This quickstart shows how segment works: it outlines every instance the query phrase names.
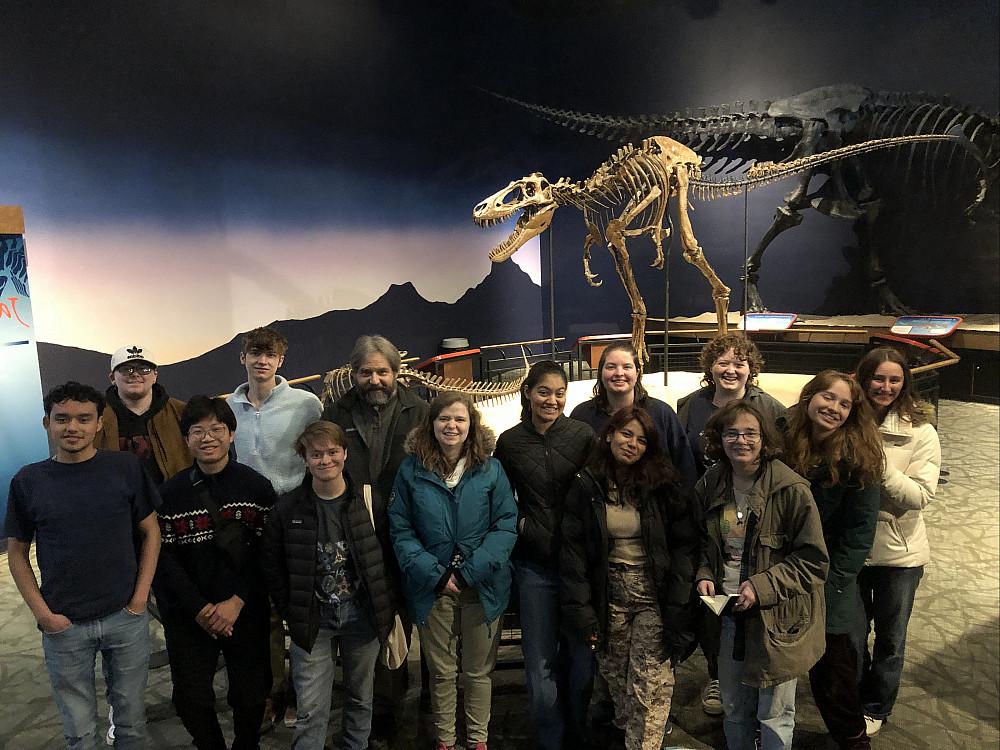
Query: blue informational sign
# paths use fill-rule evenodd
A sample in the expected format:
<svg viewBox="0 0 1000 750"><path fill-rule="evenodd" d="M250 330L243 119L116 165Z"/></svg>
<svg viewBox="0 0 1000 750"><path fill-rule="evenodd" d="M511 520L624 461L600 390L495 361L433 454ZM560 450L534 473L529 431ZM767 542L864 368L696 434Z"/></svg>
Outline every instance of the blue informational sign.
<svg viewBox="0 0 1000 750"><path fill-rule="evenodd" d="M48 440L41 423L43 412L41 384L29 289L24 241L21 235L0 234L0 413L3 417L0 421L0 539L5 536L2 520L5 516L11 478L23 465L44 459L48 454Z"/></svg>
<svg viewBox="0 0 1000 750"><path fill-rule="evenodd" d="M956 316L917 316L904 316L897 318L889 331L894 334L923 338L942 338L949 335L963 322L963 318Z"/></svg>
<svg viewBox="0 0 1000 750"><path fill-rule="evenodd" d="M785 330L791 327L797 318L797 314L793 313L785 313L768 312L764 313L746 313L742 319L741 326L745 331L774 331Z"/></svg>

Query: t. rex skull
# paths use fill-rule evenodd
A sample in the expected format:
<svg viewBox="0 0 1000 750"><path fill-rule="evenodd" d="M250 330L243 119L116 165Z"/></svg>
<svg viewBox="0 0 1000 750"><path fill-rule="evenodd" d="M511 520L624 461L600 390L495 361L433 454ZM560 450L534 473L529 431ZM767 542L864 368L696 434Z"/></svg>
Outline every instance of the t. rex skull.
<svg viewBox="0 0 1000 750"><path fill-rule="evenodd" d="M518 211L522 212L511 235L490 251L489 257L492 262L500 262L509 258L529 240L539 235L549 227L557 205L553 197L551 185L541 173L536 172L519 180L510 182L507 186L478 204L473 210L473 220L481 227L488 227L503 222Z"/></svg>

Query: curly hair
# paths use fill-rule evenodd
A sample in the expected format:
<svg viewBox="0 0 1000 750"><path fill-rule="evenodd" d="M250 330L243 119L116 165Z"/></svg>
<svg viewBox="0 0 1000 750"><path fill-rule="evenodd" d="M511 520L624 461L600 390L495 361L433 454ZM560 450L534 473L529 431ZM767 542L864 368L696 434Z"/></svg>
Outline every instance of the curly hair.
<svg viewBox="0 0 1000 750"><path fill-rule="evenodd" d="M648 398L648 394L641 382L642 374L642 364L635 349L630 342L622 342L611 343L602 351L597 370L597 379L593 389L593 396L598 412L607 412L609 408L607 389L603 381L602 375L608 356L612 353L623 350L631 356L636 372L636 383L633 390L634 395L633 404L640 404Z"/></svg>
<svg viewBox="0 0 1000 750"><path fill-rule="evenodd" d="M94 403L98 417L102 417L106 404L104 396L98 391L92 387L75 381L69 381L50 390L43 399L44 415L49 416L54 405L63 403L70 400L82 403L90 402Z"/></svg>
<svg viewBox="0 0 1000 750"><path fill-rule="evenodd" d="M903 374L903 383L899 393L889 409L895 411L902 417L916 426L929 422L933 411L933 406L919 398L916 393L910 368L902 354L892 347L879 347L870 351L861 358L856 369L855 378L867 396L869 385L879 366L886 362L896 363L901 369Z"/></svg>
<svg viewBox="0 0 1000 750"><path fill-rule="evenodd" d="M754 342L742 333L730 333L713 339L704 345L699 356L699 364L703 373L701 381L702 386L714 388L714 380L712 374L712 369L716 361L724 355L729 349L733 349L737 358L745 360L749 367L750 371L748 383L756 385L757 377L764 367L764 361L762 355Z"/></svg>
<svg viewBox="0 0 1000 750"><path fill-rule="evenodd" d="M458 460L466 458L466 472L484 464L489 460L494 440L492 432L482 421L481 416L470 397L462 393L443 393L435 398L430 404L429 410L418 426L413 429L408 440L410 451L415 455L426 469L446 478L454 471L457 461L449 462L434 434L434 422L445 409L457 403L463 404L469 413L469 428L467 437Z"/></svg>
<svg viewBox="0 0 1000 750"><path fill-rule="evenodd" d="M747 401L739 400L727 404L716 411L707 422L703 433L706 443L704 452L707 459L722 462L731 468L731 463L724 449L722 434L725 430L732 426L739 416L745 414L754 418L758 424L761 437L760 465L762 469L766 462L779 456L782 451L781 439L777 430L771 422L764 417L758 409Z"/></svg>
<svg viewBox="0 0 1000 750"><path fill-rule="evenodd" d="M679 474L661 448L659 435L654 422L645 410L634 406L621 409L614 413L602 431L599 439L586 465L600 475L615 482L619 490L620 500L638 508L652 490L664 484L677 484L680 480ZM612 454L610 445L613 434L633 420L638 421L645 434L646 449L637 462L629 466L619 465Z"/></svg>
<svg viewBox="0 0 1000 750"><path fill-rule="evenodd" d="M828 487L840 483L840 469L846 469L850 475L844 480L866 486L877 485L881 481L885 462L881 439L872 409L859 384L847 374L833 370L825 370L817 375L804 386L797 402L789 411L788 427L785 442L785 462L800 475L808 477L816 467L825 464L829 472ZM810 401L818 394L829 389L836 380L847 384L851 395L852 408L845 422L821 443L813 437L812 424L807 412Z"/></svg>

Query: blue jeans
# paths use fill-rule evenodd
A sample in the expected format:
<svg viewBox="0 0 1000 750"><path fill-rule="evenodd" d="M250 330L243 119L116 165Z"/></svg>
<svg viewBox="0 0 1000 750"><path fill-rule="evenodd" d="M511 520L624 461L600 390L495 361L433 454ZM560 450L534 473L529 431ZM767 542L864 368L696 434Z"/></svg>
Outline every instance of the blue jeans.
<svg viewBox="0 0 1000 750"><path fill-rule="evenodd" d="M148 614L132 615L123 609L105 617L71 624L67 629L54 634L43 633L42 642L45 661L55 701L62 719L64 736L68 750L95 750L98 746L95 676L96 654L101 654L107 679L107 696L114 713L116 747L128 750L145 747L146 729L144 698L147 679L149 655Z"/></svg>
<svg viewBox="0 0 1000 750"><path fill-rule="evenodd" d="M336 621L337 629L322 626L310 653L292 643L290 649L293 682L297 699L297 718L292 744L293 750L323 750L328 729L335 660L338 650L342 659L345 694L340 737L335 747L345 750L366 750L371 730L375 666L380 647L377 637L364 612L352 604L340 606Z"/></svg>
<svg viewBox="0 0 1000 750"><path fill-rule="evenodd" d="M560 611L558 572L527 561L515 561L514 568L519 594L521 629L529 712L538 745L543 750L560 750L565 735L575 738L583 736L594 669L594 658L588 644L581 642L573 644L560 637L559 619Z"/></svg>
<svg viewBox="0 0 1000 750"><path fill-rule="evenodd" d="M891 714L899 689L904 660L906 634L916 592L923 573L923 566L904 567L866 566L859 576L859 585L867 617L862 653L863 658L862 675L860 685L861 699L865 714L883 720ZM867 645L873 624L875 636L873 648L870 653Z"/></svg>
<svg viewBox="0 0 1000 750"><path fill-rule="evenodd" d="M794 728L796 679L792 679L767 688L756 688L742 683L744 662L733 660L733 649L735 634L735 624L733 618L725 616L721 618L719 669L720 691L725 714L724 729L729 750L754 750L758 729L761 737L760 750L787 750L791 749Z"/></svg>

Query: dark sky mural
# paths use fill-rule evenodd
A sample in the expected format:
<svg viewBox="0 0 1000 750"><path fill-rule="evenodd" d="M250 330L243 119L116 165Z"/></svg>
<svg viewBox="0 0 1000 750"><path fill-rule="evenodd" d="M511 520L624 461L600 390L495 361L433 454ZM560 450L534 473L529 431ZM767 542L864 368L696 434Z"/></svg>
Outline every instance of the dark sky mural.
<svg viewBox="0 0 1000 750"><path fill-rule="evenodd" d="M394 284L410 283L426 301L453 303L490 273L487 253L510 229L478 230L470 220L472 205L513 179L538 169L551 177L585 177L618 146L548 124L481 91L487 89L529 101L601 113L641 113L788 96L821 85L852 82L883 90L941 92L996 114L998 97L998 2L791 3L778 0L414 3L390 2L105 2L7 4L0 56L5 92L0 117L0 202L25 206L28 254L39 339L108 353L126 340L153 338L165 362L187 360L229 342L235 332L275 320L315 318L330 310L364 309ZM996 279L977 270L996 250L995 229L938 218L929 223L906 217L897 224L910 229L886 268L919 307L960 312L996 310ZM856 242L849 223L810 214L765 260L764 298L774 309L856 311L868 302L849 262ZM594 291L581 280L580 255L584 233L578 214L559 214L552 231L559 335L628 328L627 304L605 253L595 252L594 268L611 281ZM787 185L782 183L742 198L695 205L694 232L737 301L745 232L751 244L765 231ZM671 314L697 314L711 306L705 281L674 254L671 260ZM653 314L662 314L662 274L643 270L639 278ZM542 282L537 244L514 256L536 283ZM544 310L542 291L527 289L507 304ZM652 259L651 248L635 246L636 268Z"/></svg>

